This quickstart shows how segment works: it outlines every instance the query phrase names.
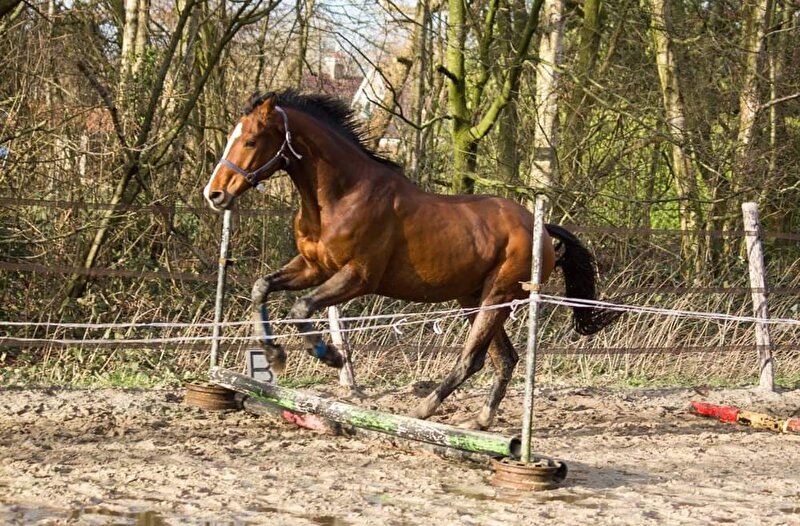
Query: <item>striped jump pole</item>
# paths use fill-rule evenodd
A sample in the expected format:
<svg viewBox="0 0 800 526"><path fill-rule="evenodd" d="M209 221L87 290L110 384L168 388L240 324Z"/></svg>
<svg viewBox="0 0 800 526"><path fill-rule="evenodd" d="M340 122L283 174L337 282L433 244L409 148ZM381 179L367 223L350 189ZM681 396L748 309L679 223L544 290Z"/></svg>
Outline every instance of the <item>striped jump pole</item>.
<svg viewBox="0 0 800 526"><path fill-rule="evenodd" d="M800 418L796 417L784 418L775 417L767 414L754 412L740 409L734 406L727 406L701 402L697 401L691 401L691 407L693 412L700 416L716 418L722 422L731 423L735 423L759 429L763 429L781 433L800 433Z"/></svg>
<svg viewBox="0 0 800 526"><path fill-rule="evenodd" d="M520 439L485 432L463 429L440 423L425 421L409 417L363 408L332 399L328 399L299 391L261 382L244 375L218 367L214 367L210 370L209 379L211 383L233 390L258 400L296 413L316 415L341 424L434 445L475 453L501 457L520 458Z"/></svg>

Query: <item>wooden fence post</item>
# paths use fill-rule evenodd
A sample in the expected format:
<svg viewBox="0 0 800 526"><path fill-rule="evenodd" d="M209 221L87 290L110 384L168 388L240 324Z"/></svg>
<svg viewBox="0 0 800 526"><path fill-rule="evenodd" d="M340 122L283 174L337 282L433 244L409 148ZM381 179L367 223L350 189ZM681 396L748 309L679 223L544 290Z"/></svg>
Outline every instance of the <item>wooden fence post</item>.
<svg viewBox="0 0 800 526"><path fill-rule="evenodd" d="M343 367L340 369L339 382L341 386L348 387L352 391L356 391L357 389L353 367L351 360L350 353L351 349L348 336L346 332L340 332L345 328L340 319L340 314L337 306L331 306L327 308L332 342L343 357Z"/></svg>
<svg viewBox="0 0 800 526"><path fill-rule="evenodd" d="M742 206L746 243L749 265L749 273L754 316L763 319L769 319L766 277L757 206L756 202L745 202ZM759 387L765 390L774 391L774 361L772 355L772 346L768 324L757 322L755 327L756 339L760 368L760 376Z"/></svg>

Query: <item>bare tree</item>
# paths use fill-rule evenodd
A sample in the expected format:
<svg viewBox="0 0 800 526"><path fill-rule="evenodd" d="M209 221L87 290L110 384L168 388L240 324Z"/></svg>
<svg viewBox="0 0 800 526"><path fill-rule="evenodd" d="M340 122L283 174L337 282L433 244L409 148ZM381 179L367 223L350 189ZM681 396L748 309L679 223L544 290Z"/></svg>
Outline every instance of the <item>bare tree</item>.
<svg viewBox="0 0 800 526"><path fill-rule="evenodd" d="M545 190L552 188L557 177L557 162L556 149L558 145L558 82L560 74L558 70L561 63L565 4L564 0L544 0L544 25L539 47L539 59L536 66L536 87L535 94L536 120L534 129L533 158L529 180L529 186Z"/></svg>

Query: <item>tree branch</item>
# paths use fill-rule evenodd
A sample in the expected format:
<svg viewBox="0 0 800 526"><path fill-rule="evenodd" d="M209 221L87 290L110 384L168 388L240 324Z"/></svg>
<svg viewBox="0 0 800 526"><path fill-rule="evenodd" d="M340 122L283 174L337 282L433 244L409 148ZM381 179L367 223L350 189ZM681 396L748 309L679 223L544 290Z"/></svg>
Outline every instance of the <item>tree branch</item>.
<svg viewBox="0 0 800 526"><path fill-rule="evenodd" d="M759 110L762 111L780 103L797 98L800 98L800 92L771 100L765 103L760 106Z"/></svg>
<svg viewBox="0 0 800 526"><path fill-rule="evenodd" d="M90 69L83 61L78 61L77 66L79 70L87 79L100 96L106 108L110 115L117 138L121 146L127 150L128 145L125 139L125 134L123 126L119 118L118 110L113 101L110 91Z"/></svg>

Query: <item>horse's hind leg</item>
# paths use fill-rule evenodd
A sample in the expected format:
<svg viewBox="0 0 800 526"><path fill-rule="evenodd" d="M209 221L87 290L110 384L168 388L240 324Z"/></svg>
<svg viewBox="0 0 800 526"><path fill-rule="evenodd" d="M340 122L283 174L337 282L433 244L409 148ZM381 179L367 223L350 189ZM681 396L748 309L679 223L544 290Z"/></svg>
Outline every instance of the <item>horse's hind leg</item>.
<svg viewBox="0 0 800 526"><path fill-rule="evenodd" d="M494 370L493 383L485 404L477 416L460 424L460 427L471 429L486 429L491 426L498 408L505 395L515 367L519 358L504 328L500 327L491 343L488 351Z"/></svg>
<svg viewBox="0 0 800 526"><path fill-rule="evenodd" d="M483 366L488 347L497 330L505 320L508 315L507 309L481 311L475 317L464 348L455 366L441 384L411 413L413 417L425 419L432 415L446 397Z"/></svg>
<svg viewBox="0 0 800 526"><path fill-rule="evenodd" d="M515 367L519 358L502 324L497 331L489 346L488 351L494 370L492 387L487 398L486 403L477 416L463 422L458 426L469 429L485 429L491 426L500 403L504 397ZM460 298L458 302L464 309L472 309L480 305L478 296ZM474 322L475 314L469 316L470 324Z"/></svg>

